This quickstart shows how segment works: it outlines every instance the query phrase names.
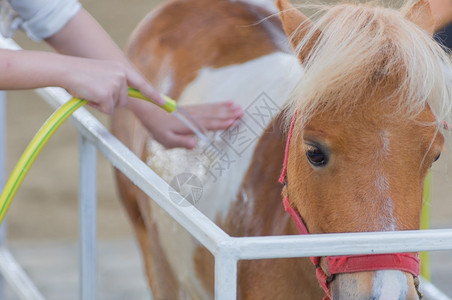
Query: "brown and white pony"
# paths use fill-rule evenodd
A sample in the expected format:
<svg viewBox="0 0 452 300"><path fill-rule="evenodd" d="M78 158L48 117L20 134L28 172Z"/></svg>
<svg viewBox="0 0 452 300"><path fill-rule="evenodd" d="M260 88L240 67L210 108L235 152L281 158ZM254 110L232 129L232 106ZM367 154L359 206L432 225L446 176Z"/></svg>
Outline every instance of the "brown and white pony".
<svg viewBox="0 0 452 300"><path fill-rule="evenodd" d="M283 165L289 122L293 120L288 148L285 195L290 195L289 205L301 216L310 233L385 231L419 229L424 177L443 147L444 139L438 128L450 110L450 91L446 69L450 67L443 52L430 38L434 26L427 1L423 0L401 12L368 4L345 4L321 7L316 21L310 20L284 0L277 0L281 22L271 4L221 0L174 0L165 4L147 16L133 33L127 52L134 64L164 93L186 105L201 101L206 103L233 99L244 107L246 114L230 128L213 136L214 142L209 145L199 145L195 150L166 149L150 138L137 119L128 111L118 111L114 117L113 130L118 137L167 181L172 183L201 211L232 236L253 236L299 234L293 221L284 210L281 199L282 185L277 181ZM142 250L149 282L155 299L213 299L213 256L122 175L118 174L120 191ZM315 269L307 257L288 259L244 261L239 263L237 299L321 299L324 294L315 277ZM418 299L414 276L401 270L380 270L338 274L328 287L333 299ZM319 266L328 274L323 257Z"/></svg>

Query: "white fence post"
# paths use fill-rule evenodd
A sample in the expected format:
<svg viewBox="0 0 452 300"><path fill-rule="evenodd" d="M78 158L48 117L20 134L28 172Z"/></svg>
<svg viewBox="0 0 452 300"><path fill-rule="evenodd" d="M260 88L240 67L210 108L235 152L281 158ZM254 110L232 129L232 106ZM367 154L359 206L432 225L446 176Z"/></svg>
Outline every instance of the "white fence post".
<svg viewBox="0 0 452 300"><path fill-rule="evenodd" d="M237 274L238 260L233 249L230 248L222 249L220 245L219 251L215 255L215 300L226 300L237 299Z"/></svg>
<svg viewBox="0 0 452 300"><path fill-rule="evenodd" d="M79 197L79 222L80 244L80 299L85 300L92 300L96 299L96 271L97 267L96 254L97 218L96 214L97 210L96 195L96 147L83 136L79 135Z"/></svg>

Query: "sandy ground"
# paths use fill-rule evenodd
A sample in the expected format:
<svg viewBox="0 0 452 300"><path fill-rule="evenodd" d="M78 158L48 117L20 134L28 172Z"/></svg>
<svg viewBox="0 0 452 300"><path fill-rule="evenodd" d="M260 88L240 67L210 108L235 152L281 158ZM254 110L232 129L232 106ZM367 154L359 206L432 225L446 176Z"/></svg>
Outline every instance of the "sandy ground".
<svg viewBox="0 0 452 300"><path fill-rule="evenodd" d="M39 157L25 180L14 201L8 214L8 239L14 245L29 245L33 243L74 243L78 237L77 194L78 160L77 134L70 124L65 124L55 135ZM31 91L8 92L7 111L7 151L8 175L33 135L53 110ZM131 240L131 230L118 198L114 184L111 165L99 154L98 164L98 235L100 241ZM126 43L127 37L142 17L156 5L159 1L130 0L126 1L114 0L84 0L83 4L94 16L121 47ZM436 164L434 170L433 214L432 225L436 228L452 228L451 171L452 161L450 147ZM16 39L25 49L48 49L44 44L30 42L23 34L17 34ZM439 278L442 288L449 289L448 293L452 294L448 278ZM107 125L109 119L94 112ZM437 258L439 267L442 261Z"/></svg>

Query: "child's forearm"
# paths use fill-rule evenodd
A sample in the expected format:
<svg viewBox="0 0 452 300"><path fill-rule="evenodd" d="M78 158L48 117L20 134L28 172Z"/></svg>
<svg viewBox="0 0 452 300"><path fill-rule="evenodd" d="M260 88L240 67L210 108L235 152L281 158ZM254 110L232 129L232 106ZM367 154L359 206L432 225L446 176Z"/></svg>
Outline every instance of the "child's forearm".
<svg viewBox="0 0 452 300"><path fill-rule="evenodd" d="M8 90L11 89L26 89L37 88L47 86L58 86L65 87L64 82L69 81L69 73L71 66L75 61L71 62L72 58L52 53L33 51L15 51L0 49L0 89Z"/></svg>
<svg viewBox="0 0 452 300"><path fill-rule="evenodd" d="M90 101L90 104L105 113L112 113L115 107L124 106L127 102L127 87L129 80L133 86L134 80L140 80L139 76L130 72L124 63L105 60L100 60L76 57L52 53L35 51L20 51L0 50L0 89L26 89L43 87L48 86L58 86L64 88L75 97L81 98Z"/></svg>

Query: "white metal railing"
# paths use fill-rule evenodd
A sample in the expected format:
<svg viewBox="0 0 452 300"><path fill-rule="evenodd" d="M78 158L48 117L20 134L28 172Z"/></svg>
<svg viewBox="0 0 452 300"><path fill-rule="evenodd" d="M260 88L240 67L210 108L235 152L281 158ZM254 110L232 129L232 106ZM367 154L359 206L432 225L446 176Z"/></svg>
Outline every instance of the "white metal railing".
<svg viewBox="0 0 452 300"><path fill-rule="evenodd" d="M81 108L69 119L77 129L80 135L80 177L79 181L81 264L81 299L96 299L95 277L96 271L96 197L95 169L96 159L96 150L100 151L107 159L150 197L215 256L215 300L236 299L237 283L237 264L239 260L335 255L425 251L452 250L452 229L387 232L308 235L301 236L232 237L227 234L186 200L177 204L169 198L170 186L110 133L106 128L85 109ZM71 97L61 88L46 88L36 90L51 106L58 107ZM424 292L433 299L450 299L430 284L426 282ZM0 47L17 49L17 45L12 41L0 37ZM0 266L0 270L7 278L8 268ZM41 299L39 295L23 299ZM29 279L25 284L30 286ZM2 141L0 132L0 146Z"/></svg>

